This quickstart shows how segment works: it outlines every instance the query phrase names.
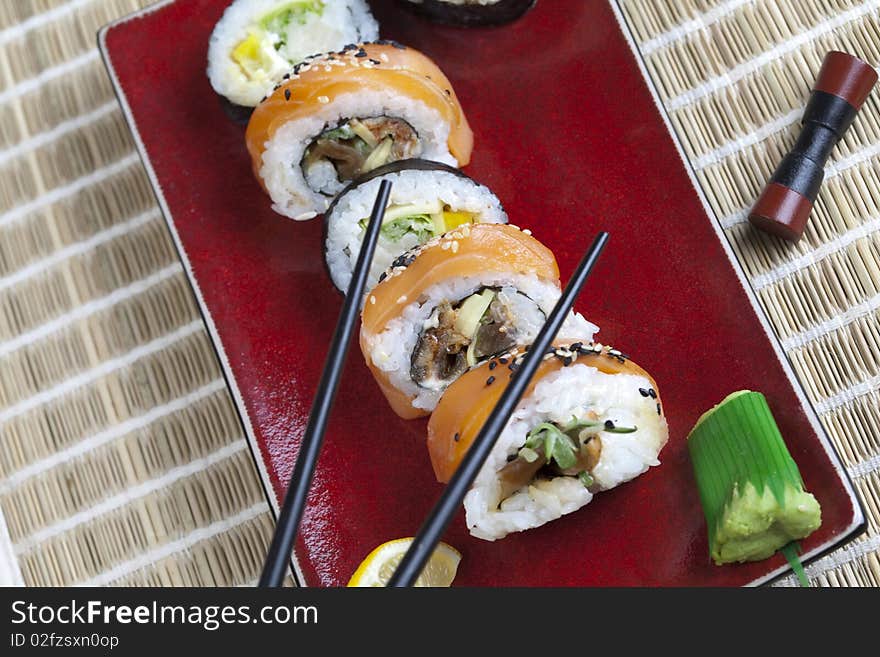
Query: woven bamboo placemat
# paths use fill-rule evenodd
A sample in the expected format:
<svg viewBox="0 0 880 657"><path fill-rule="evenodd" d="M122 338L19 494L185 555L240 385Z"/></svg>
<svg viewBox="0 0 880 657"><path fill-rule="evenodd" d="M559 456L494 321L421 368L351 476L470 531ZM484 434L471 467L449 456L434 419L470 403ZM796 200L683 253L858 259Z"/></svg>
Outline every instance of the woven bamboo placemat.
<svg viewBox="0 0 880 657"><path fill-rule="evenodd" d="M98 27L147 3L134 0L18 0L0 3L0 573L0 582L34 585L98 584L241 585L255 582L272 528L271 517L220 369L95 48ZM880 0L621 0L620 7L697 177L858 488L870 518L866 536L814 564L807 572L817 586L880 585L880 432L880 100L873 94L836 152L804 239L795 247L756 233L744 222L745 212L783 152L794 142L799 116L825 51L835 47L880 63Z"/></svg>

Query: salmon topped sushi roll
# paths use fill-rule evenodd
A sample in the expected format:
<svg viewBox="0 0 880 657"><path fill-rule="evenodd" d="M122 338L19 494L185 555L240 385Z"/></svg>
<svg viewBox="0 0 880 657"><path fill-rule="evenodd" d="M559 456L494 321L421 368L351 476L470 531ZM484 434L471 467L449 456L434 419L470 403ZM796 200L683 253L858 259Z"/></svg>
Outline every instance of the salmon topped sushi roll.
<svg viewBox="0 0 880 657"><path fill-rule="evenodd" d="M535 238L513 226L498 224L465 225L400 256L368 296L363 309L360 342L365 359L394 411L406 419L430 414L446 387L468 369L516 345L528 344L534 339L560 295L559 274L554 255ZM568 320L589 333L597 329L578 315Z"/></svg>
<svg viewBox="0 0 880 657"><path fill-rule="evenodd" d="M325 211L333 198L353 179L387 163L410 158L421 158L464 167L470 160L474 137L449 80L429 58L417 51L391 42L347 46L343 51L314 56L299 64L254 111L247 126L246 139L255 174L272 199L275 211L295 219L309 219Z"/></svg>
<svg viewBox="0 0 880 657"><path fill-rule="evenodd" d="M465 498L466 523L472 535L485 540L497 540L511 533L537 527L587 505L595 494L628 481L659 464L658 455L668 439L668 429L654 378L618 350L590 342L592 335L587 335L575 342L559 341L542 363ZM524 357L523 350L515 350L469 371L447 388L428 424L428 448L436 479L445 483L451 478Z"/></svg>

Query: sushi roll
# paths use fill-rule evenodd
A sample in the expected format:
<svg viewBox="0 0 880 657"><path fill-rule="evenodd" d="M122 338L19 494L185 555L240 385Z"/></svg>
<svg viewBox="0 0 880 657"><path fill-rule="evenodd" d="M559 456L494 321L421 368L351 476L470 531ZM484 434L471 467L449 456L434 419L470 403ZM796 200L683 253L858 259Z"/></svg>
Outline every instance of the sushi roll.
<svg viewBox="0 0 880 657"><path fill-rule="evenodd" d="M586 506L595 494L630 480L659 464L658 456L669 436L656 384L649 374L617 350L589 342L589 335L574 343L557 341L554 350L548 353L465 498L466 523L472 536L491 541L544 524ZM428 423L428 447L433 468L439 482L448 482L503 392L523 355L514 351L501 358L495 358L464 374L447 389Z"/></svg>
<svg viewBox="0 0 880 657"><path fill-rule="evenodd" d="M255 174L272 199L274 209L281 214L299 220L309 219L327 210L330 202L350 181L385 164L409 158L422 158L462 167L469 162L474 138L450 82L432 61L417 51L391 42L347 46L343 51L313 57L300 64L253 112L246 131L246 140Z"/></svg>
<svg viewBox="0 0 880 657"><path fill-rule="evenodd" d="M368 296L363 308L360 343L366 362L395 413L407 419L429 414L448 385L470 368L514 346L532 342L560 295L558 268L553 254L533 237L513 226L498 224L465 225L402 255ZM591 332L597 329L577 315L582 330Z"/></svg>
<svg viewBox="0 0 880 657"><path fill-rule="evenodd" d="M325 257L332 280L338 289L345 292L348 288L372 207L382 180L390 180L393 185L376 249L368 282L368 290L376 284L380 275L401 254L435 237L466 224L485 223L507 223L507 216L498 199L487 187L479 184L456 169L444 164L422 160L403 160L380 167L351 183L336 197L325 215Z"/></svg>
<svg viewBox="0 0 880 657"><path fill-rule="evenodd" d="M401 0L407 5L428 18L437 22L458 25L475 26L498 25L511 22L520 17L535 4L537 0Z"/></svg>
<svg viewBox="0 0 880 657"><path fill-rule="evenodd" d="M235 0L225 11L213 30L208 47L208 77L215 91L226 99L239 116L246 116L292 67L310 55L339 49L347 44L378 39L378 26L364 0Z"/></svg>

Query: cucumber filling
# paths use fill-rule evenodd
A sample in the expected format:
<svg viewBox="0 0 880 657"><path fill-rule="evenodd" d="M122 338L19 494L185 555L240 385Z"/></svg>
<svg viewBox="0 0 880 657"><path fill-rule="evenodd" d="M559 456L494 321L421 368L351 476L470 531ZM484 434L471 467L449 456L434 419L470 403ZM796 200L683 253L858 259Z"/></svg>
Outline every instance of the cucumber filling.
<svg viewBox="0 0 880 657"><path fill-rule="evenodd" d="M403 119L385 116L345 120L336 127L324 130L306 149L300 165L311 188L320 193L331 196L339 192L344 183L387 163L418 156L420 149L418 136L414 128Z"/></svg>
<svg viewBox="0 0 880 657"><path fill-rule="evenodd" d="M438 200L433 202L397 205L390 205L386 210L380 235L390 242L397 243L409 235L414 236L417 244L422 244L433 238L462 225L474 223L476 214L464 211L453 212L449 205L443 204ZM357 223L364 232L370 219L364 218Z"/></svg>
<svg viewBox="0 0 880 657"><path fill-rule="evenodd" d="M411 357L411 377L418 386L432 390L442 390L468 369L517 345L531 342L545 321L545 315L532 299L511 287L497 288L485 287L455 304L447 300L437 305L423 327Z"/></svg>

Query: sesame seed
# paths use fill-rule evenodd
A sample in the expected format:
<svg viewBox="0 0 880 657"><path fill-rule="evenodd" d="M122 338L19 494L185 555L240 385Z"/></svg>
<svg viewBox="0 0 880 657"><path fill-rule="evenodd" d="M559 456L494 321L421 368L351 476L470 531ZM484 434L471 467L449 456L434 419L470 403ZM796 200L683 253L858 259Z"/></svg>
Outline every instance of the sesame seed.
<svg viewBox="0 0 880 657"><path fill-rule="evenodd" d="M407 295L401 295L397 300L397 302L398 304L403 303L408 299Z"/></svg>
<svg viewBox="0 0 880 657"><path fill-rule="evenodd" d="M460 435L457 431L453 436L453 440L457 443L460 439Z"/></svg>
<svg viewBox="0 0 880 657"><path fill-rule="evenodd" d="M657 394L655 390L652 388L648 390L649 395L652 399L656 399L657 398Z"/></svg>
<svg viewBox="0 0 880 657"><path fill-rule="evenodd" d="M615 426L614 422L610 420L606 420L604 424L604 428L609 431L614 429L616 427Z"/></svg>
<svg viewBox="0 0 880 657"><path fill-rule="evenodd" d="M284 94L285 100L290 100L291 96L291 92L289 88L287 89L285 89Z"/></svg>
<svg viewBox="0 0 880 657"><path fill-rule="evenodd" d="M495 369L497 366L497 362L495 361L491 361L488 366L490 371Z"/></svg>
<svg viewBox="0 0 880 657"><path fill-rule="evenodd" d="M640 388L639 387L639 392L641 396L646 397L650 397L650 393L648 389Z"/></svg>
<svg viewBox="0 0 880 657"><path fill-rule="evenodd" d="M376 303L376 297L373 295L371 295L370 300L371 305L375 305Z"/></svg>
<svg viewBox="0 0 880 657"><path fill-rule="evenodd" d="M509 359L505 357L501 357L500 359L499 357L499 362L502 364L507 364Z"/></svg>
<svg viewBox="0 0 880 657"><path fill-rule="evenodd" d="M660 403L657 403L656 406L657 414L660 415L661 415L661 407Z"/></svg>
<svg viewBox="0 0 880 657"><path fill-rule="evenodd" d="M490 385L496 380L495 376L490 376L486 381L486 386Z"/></svg>
<svg viewBox="0 0 880 657"><path fill-rule="evenodd" d="M323 95L317 97L318 102L322 104L327 104L330 102L328 97Z"/></svg>
<svg viewBox="0 0 880 657"><path fill-rule="evenodd" d="M459 250L459 244L456 240L456 242L452 242L451 249L452 252L455 253Z"/></svg>
<svg viewBox="0 0 880 657"><path fill-rule="evenodd" d="M389 61L389 58L387 54L387 53L382 52L379 56L382 61L387 62Z"/></svg>
<svg viewBox="0 0 880 657"><path fill-rule="evenodd" d="M571 356L565 356L563 360L563 366L567 367L568 366L573 362L573 360Z"/></svg>
<svg viewBox="0 0 880 657"><path fill-rule="evenodd" d="M530 236L532 235L532 231L529 229L525 229L522 231L524 235Z"/></svg>

